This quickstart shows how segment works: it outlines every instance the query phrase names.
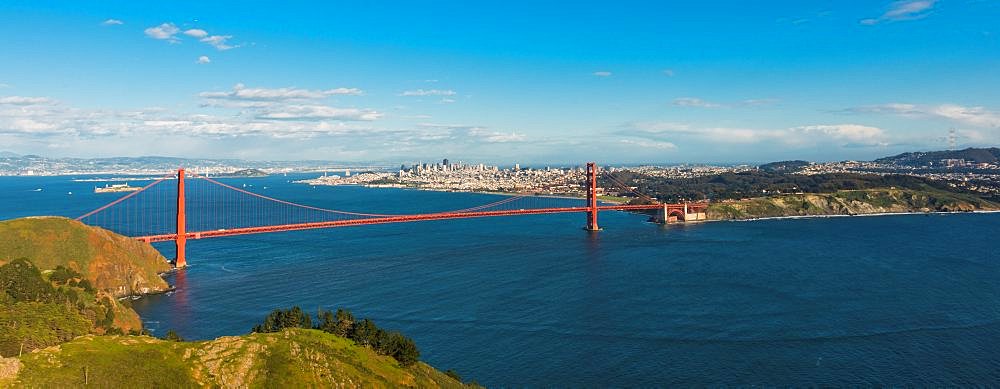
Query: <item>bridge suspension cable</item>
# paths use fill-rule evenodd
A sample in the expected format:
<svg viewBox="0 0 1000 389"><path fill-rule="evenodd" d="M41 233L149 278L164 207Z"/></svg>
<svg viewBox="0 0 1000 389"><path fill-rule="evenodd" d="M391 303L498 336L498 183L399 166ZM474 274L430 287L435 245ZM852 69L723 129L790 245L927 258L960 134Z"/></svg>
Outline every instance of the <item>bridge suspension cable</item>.
<svg viewBox="0 0 1000 389"><path fill-rule="evenodd" d="M376 213L348 211L307 205L280 199L228 184L204 175L185 175L183 168L177 172L177 190L160 184L176 176L167 175L81 216L76 219L148 242L176 241L178 249L178 266L183 266L184 241L192 239L320 228L452 219L582 212L588 215L585 229L598 231L597 218L598 211L624 211L657 210L687 213L689 205L696 212L703 212L705 204L660 204L654 199L625 184L607 172L599 173L596 164L588 163L584 183L587 199L557 198L526 194L511 195L485 204L455 210L423 212L416 209L408 213ZM596 178L601 173L607 178L609 183L653 204L598 204Z"/></svg>

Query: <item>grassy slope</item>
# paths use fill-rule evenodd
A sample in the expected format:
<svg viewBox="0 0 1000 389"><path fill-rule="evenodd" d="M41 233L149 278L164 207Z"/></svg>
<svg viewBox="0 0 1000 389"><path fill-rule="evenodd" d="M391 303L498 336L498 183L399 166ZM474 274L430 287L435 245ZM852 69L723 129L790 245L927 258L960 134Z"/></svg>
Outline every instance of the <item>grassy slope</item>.
<svg viewBox="0 0 1000 389"><path fill-rule="evenodd" d="M29 387L83 386L86 380L95 387L323 387L463 387L461 383L421 362L403 369L393 358L378 355L368 348L356 346L352 341L316 330L295 329L277 333L253 334L236 337L226 337L204 342L170 342L148 337L120 336L85 336L68 343L42 350L23 356L16 380L6 379L6 385ZM0 376L0 387L5 383Z"/></svg>
<svg viewBox="0 0 1000 389"><path fill-rule="evenodd" d="M82 273L98 289L119 296L127 295L131 292L153 292L166 290L169 286L158 274L170 270L170 265L163 256L150 245L124 237L103 229L88 226L70 219L58 217L34 217L0 221L0 264L23 256L43 270L50 270L61 264Z"/></svg>
<svg viewBox="0 0 1000 389"><path fill-rule="evenodd" d="M787 195L757 198L734 202L711 204L708 211L709 219L742 219L768 217L817 215L841 215L883 213L1000 210L1000 205L974 196L930 189L926 190L888 189L871 189L867 190L846 190L825 194Z"/></svg>

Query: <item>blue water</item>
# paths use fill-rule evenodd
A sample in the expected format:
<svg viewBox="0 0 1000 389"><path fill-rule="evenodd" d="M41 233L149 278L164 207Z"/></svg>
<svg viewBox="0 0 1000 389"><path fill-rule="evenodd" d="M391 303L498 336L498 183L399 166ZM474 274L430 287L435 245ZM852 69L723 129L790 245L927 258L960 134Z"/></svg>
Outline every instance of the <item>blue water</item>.
<svg viewBox="0 0 1000 389"><path fill-rule="evenodd" d="M201 339L245 333L271 309L297 304L306 309L345 307L414 338L426 362L491 386L637 386L784 385L805 386L885 385L943 386L997 385L1000 378L1000 214L921 215L706 223L664 227L646 223L642 215L602 212L602 233L582 232L583 215L571 214L443 221L292 232L188 241L189 268L167 278L179 288L175 294L144 298L134 303L149 328L159 335L172 328L186 338ZM231 180L269 186L267 195L321 206L387 212L411 208L446 209L488 202L496 196L350 187L311 187L285 182L295 177ZM89 193L93 185L56 178L0 178L0 218L42 214L78 215L107 201L110 197ZM172 257L170 243L156 246Z"/></svg>

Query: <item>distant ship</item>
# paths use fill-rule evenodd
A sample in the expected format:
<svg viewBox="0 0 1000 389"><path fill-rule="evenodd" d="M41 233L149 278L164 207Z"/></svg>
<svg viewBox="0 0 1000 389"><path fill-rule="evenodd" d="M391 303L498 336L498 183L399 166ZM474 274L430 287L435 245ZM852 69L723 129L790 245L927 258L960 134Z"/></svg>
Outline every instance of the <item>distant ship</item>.
<svg viewBox="0 0 1000 389"><path fill-rule="evenodd" d="M109 193L128 192L137 191L141 189L141 187L131 187L127 182L122 184L115 184L111 185L107 184L103 187L94 187L94 193Z"/></svg>

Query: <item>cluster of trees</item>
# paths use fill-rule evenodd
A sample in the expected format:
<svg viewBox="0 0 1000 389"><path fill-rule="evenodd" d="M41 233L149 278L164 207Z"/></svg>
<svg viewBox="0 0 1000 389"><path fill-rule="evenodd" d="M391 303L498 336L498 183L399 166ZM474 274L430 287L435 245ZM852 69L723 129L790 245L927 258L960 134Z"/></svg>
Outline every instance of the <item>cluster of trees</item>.
<svg viewBox="0 0 1000 389"><path fill-rule="evenodd" d="M18 258L0 267L0 290L14 302L63 302L68 298L61 293L49 282L44 279L39 269L26 259Z"/></svg>
<svg viewBox="0 0 1000 389"><path fill-rule="evenodd" d="M369 347L381 355L391 356L403 366L411 365L419 360L420 352L413 340L396 331L388 331L378 327L374 322L366 318L357 321L349 310L338 309L335 313L327 310L320 310L317 315L316 325L312 325L312 318L297 306L285 310L277 309L273 311L259 324L253 327L252 332L261 333L276 332L286 328L307 328L317 329L341 337L353 340L356 344Z"/></svg>
<svg viewBox="0 0 1000 389"><path fill-rule="evenodd" d="M84 278L82 274L74 270L61 265L58 265L49 275L49 281L56 285L63 285L71 287L79 287L90 293L95 291L90 282Z"/></svg>
<svg viewBox="0 0 1000 389"><path fill-rule="evenodd" d="M92 320L96 327L101 327L108 331L120 330L113 328L115 304L109 296L97 298L91 283L78 272L60 265L46 276L31 262L24 258L18 258L0 267L0 291L4 299L14 303L21 302L30 302L59 304L75 309Z"/></svg>
<svg viewBox="0 0 1000 389"><path fill-rule="evenodd" d="M104 327L107 331L112 328L114 313L109 299L96 304L91 293L82 289L77 282L69 287L70 279L62 277L70 272L65 269L55 272L57 281L47 280L40 270L27 259L19 258L0 266L0 355L9 356L64 342L90 331L92 327Z"/></svg>
<svg viewBox="0 0 1000 389"><path fill-rule="evenodd" d="M807 193L831 193L836 191L896 187L896 188L922 190L933 188L953 192L958 191L945 183L924 178L905 175L883 175L848 173L837 173L810 175L788 174L770 171L755 171L751 172L729 173L693 178L668 178L652 177L631 172L613 172L614 178L628 185L639 187L638 191L655 197L662 201L718 200L748 198L777 192L786 193L802 192Z"/></svg>

